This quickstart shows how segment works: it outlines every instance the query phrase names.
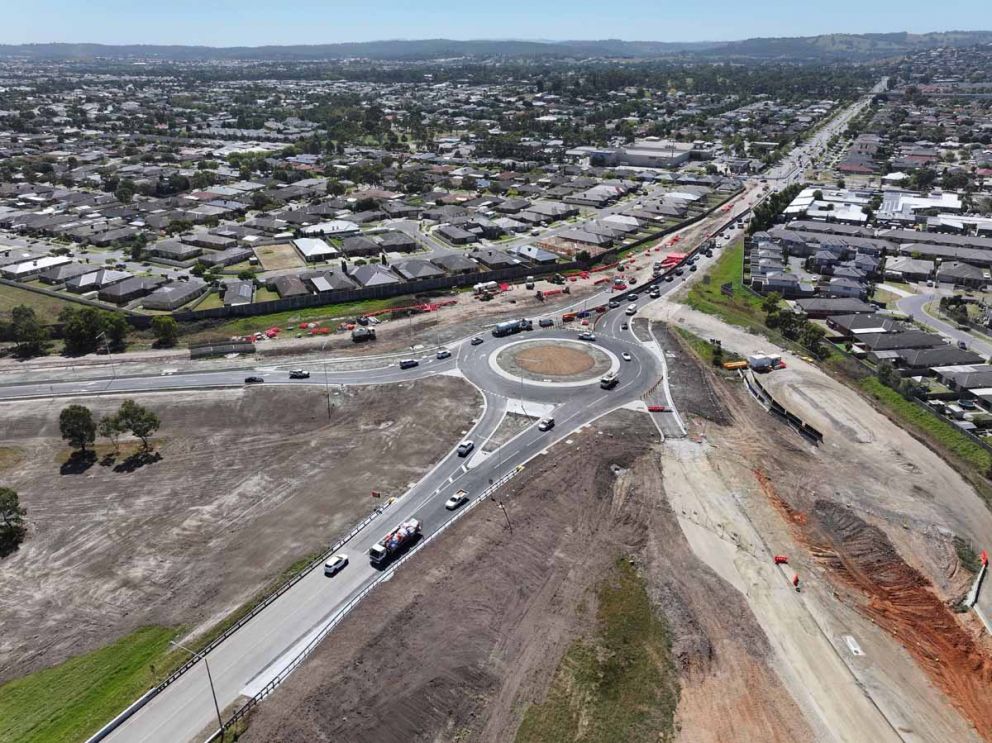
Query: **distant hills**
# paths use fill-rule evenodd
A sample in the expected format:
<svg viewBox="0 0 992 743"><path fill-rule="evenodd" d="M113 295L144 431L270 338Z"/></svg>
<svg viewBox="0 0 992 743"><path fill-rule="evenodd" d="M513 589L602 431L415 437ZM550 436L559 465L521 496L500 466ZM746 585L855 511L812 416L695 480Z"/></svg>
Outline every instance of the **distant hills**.
<svg viewBox="0 0 992 743"><path fill-rule="evenodd" d="M435 60L451 58L582 58L599 57L625 59L643 59L673 57L708 59L735 59L801 61L868 61L926 49L950 46L959 47L992 43L992 31L951 31L930 33L838 34L785 38L757 38L728 42L666 42L607 40L574 41L472 40L427 39L423 40L393 40L315 45L240 47L75 44L69 43L0 45L0 57L59 60L81 60L103 58L153 59L183 61L206 60L279 60L311 61L361 58L377 60Z"/></svg>

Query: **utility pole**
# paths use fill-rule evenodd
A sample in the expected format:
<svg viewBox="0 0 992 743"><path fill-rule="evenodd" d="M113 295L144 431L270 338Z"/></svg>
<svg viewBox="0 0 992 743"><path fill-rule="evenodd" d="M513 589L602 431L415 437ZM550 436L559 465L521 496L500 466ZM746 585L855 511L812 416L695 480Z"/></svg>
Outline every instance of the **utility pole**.
<svg viewBox="0 0 992 743"><path fill-rule="evenodd" d="M502 511L506 521L509 530L512 535L512 526L508 516L508 511L506 507L501 500L498 505L498 508Z"/></svg>
<svg viewBox="0 0 992 743"><path fill-rule="evenodd" d="M202 652L197 652L175 641L170 641L170 644L192 654L195 658L199 658L203 660L206 671L216 713L219 727L220 734L223 735L224 725L216 695L211 673L209 667L206 657Z"/></svg>
<svg viewBox="0 0 992 743"><path fill-rule="evenodd" d="M327 374L327 363L326 358L323 361L323 372L325 384L325 393L327 412L328 420L330 423L331 417L331 407L329 389L329 382Z"/></svg>

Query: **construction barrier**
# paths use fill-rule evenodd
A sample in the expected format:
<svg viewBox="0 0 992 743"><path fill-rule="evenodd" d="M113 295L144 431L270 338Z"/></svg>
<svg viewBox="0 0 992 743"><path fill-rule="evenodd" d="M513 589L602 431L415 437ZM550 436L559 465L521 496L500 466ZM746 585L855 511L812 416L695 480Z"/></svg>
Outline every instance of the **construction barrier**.
<svg viewBox="0 0 992 743"><path fill-rule="evenodd" d="M798 416L788 410L777 401L773 397L758 380L752 372L743 370L738 371L752 395L761 402L767 410L783 419L799 433L817 445L823 442L823 434Z"/></svg>

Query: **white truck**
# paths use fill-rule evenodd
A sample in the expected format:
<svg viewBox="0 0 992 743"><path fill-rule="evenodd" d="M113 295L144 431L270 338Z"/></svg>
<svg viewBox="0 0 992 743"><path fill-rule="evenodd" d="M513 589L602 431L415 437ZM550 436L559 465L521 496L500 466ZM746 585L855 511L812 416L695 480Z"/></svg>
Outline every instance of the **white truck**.
<svg viewBox="0 0 992 743"><path fill-rule="evenodd" d="M609 372L601 378L600 385L602 389L610 389L615 388L619 381L619 374L616 372Z"/></svg>
<svg viewBox="0 0 992 743"><path fill-rule="evenodd" d="M408 549L420 536L422 527L421 522L414 518L402 523L384 536L382 540L371 547L369 551L370 562L375 567L381 567L385 565L397 556Z"/></svg>

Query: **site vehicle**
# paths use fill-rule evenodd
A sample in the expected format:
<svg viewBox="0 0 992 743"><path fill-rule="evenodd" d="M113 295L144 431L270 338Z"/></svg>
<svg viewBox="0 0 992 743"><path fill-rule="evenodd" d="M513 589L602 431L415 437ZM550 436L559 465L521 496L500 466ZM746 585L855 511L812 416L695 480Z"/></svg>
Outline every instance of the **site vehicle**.
<svg viewBox="0 0 992 743"><path fill-rule="evenodd" d="M619 374L615 372L610 372L603 376L600 381L600 387L603 389L610 389L615 388L619 381Z"/></svg>
<svg viewBox="0 0 992 743"><path fill-rule="evenodd" d="M468 501L468 492L462 489L453 494L446 502L444 507L448 510L454 510L456 509Z"/></svg>
<svg viewBox="0 0 992 743"><path fill-rule="evenodd" d="M410 547L420 535L422 527L421 522L413 518L399 524L396 528L385 535L381 541L373 545L369 550L370 563L375 567L382 567Z"/></svg>
<svg viewBox="0 0 992 743"><path fill-rule="evenodd" d="M256 384L263 383L264 379L262 377L254 376L249 376L244 379L244 384Z"/></svg>
<svg viewBox="0 0 992 743"><path fill-rule="evenodd" d="M353 342L358 343L376 340L376 333L374 329L363 327L359 327L352 330L351 337Z"/></svg>
<svg viewBox="0 0 992 743"><path fill-rule="evenodd" d="M333 576L342 570L348 563L348 556L342 553L337 553L330 558L324 565L324 574L329 577Z"/></svg>
<svg viewBox="0 0 992 743"><path fill-rule="evenodd" d="M461 443L457 448L457 453L459 457L464 457L468 455L474 448L474 441L468 440Z"/></svg>
<svg viewBox="0 0 992 743"><path fill-rule="evenodd" d="M503 337L524 331L533 329L533 322L527 319L516 320L498 323L491 332L494 337Z"/></svg>
<svg viewBox="0 0 992 743"><path fill-rule="evenodd" d="M404 359L399 362L400 369L408 369L413 368L419 366L419 361L412 359Z"/></svg>
<svg viewBox="0 0 992 743"><path fill-rule="evenodd" d="M562 314L562 322L570 322L575 320L578 313L572 312Z"/></svg>
<svg viewBox="0 0 992 743"><path fill-rule="evenodd" d="M473 293L476 295L498 291L499 285L496 281L489 281L487 282L481 282L473 285Z"/></svg>
<svg viewBox="0 0 992 743"><path fill-rule="evenodd" d="M551 417L540 419L537 425L538 430L543 432L549 430L555 426L555 419Z"/></svg>
<svg viewBox="0 0 992 743"><path fill-rule="evenodd" d="M310 372L300 369L290 370L289 375L289 379L306 379L310 377Z"/></svg>

